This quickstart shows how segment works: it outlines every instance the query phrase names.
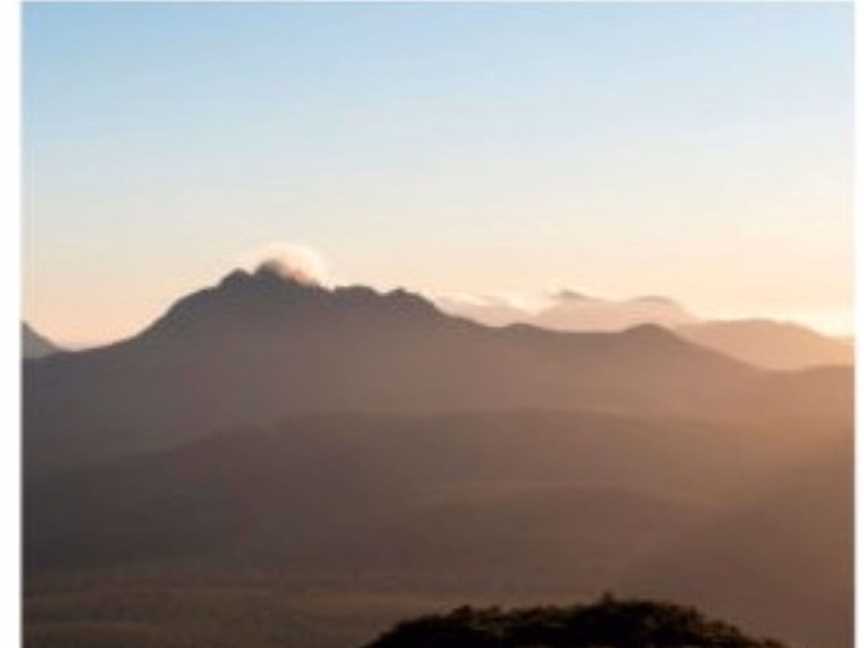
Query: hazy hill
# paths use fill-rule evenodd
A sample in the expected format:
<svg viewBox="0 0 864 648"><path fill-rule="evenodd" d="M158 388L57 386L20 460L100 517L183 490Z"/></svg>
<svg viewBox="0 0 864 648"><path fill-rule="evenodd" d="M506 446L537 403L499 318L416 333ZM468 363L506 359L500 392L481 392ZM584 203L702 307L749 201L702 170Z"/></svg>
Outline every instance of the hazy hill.
<svg viewBox="0 0 864 648"><path fill-rule="evenodd" d="M788 636L791 614L800 614L808 619L795 638L802 646L852 646L854 622L853 434L813 447L809 457L779 473L765 475L765 486L747 504L693 526L673 540L643 555L633 567L626 589L650 596L673 597L711 608L746 625L757 621L764 632ZM747 574L748 586L742 589L739 578L727 578L731 574ZM784 607L764 604L779 598L784 601Z"/></svg>
<svg viewBox="0 0 864 648"><path fill-rule="evenodd" d="M616 301L590 297L570 291L561 291L555 297L554 303L533 316L526 322L548 329L567 331L618 331L645 323L661 325L670 328L686 323L696 321L695 317L688 312L678 303L668 298L656 296L646 296L620 301Z"/></svg>
<svg viewBox="0 0 864 648"><path fill-rule="evenodd" d="M73 463L172 445L221 427L271 421L299 412L360 411L431 412L473 409L591 409L635 415L657 415L720 420L786 420L796 418L845 420L851 409L851 371L840 369L792 374L764 372L686 341L661 327L646 325L616 333L560 333L523 325L495 329L443 314L427 300L400 290L382 294L361 286L329 289L285 278L265 266L254 274L236 270L218 285L182 298L160 319L137 337L111 346L25 362L22 385L25 454L31 467L56 462Z"/></svg>
<svg viewBox="0 0 864 648"><path fill-rule="evenodd" d="M172 567L194 565L201 573L249 569L290 573L298 587L397 591L407 597L441 591L457 601L481 592L489 599L506 594L526 602L595 595L610 588L623 592L647 591L707 605L739 624L804 645L836 645L849 623L848 608L838 596L849 586L851 503L851 453L830 453L851 440L851 426L740 427L571 412L524 411L424 416L381 414L300 417L269 429L243 429L211 436L172 450L48 476L30 475L25 485L25 560L27 575L47 570L85 571L117 566L128 572L141 565L170 580Z"/></svg>
<svg viewBox="0 0 864 648"><path fill-rule="evenodd" d="M675 331L691 341L719 351L737 359L760 366L776 369L795 369L803 367L823 365L854 365L854 345L845 340L828 337L798 325L767 320L733 320L695 323L677 327Z"/></svg>
<svg viewBox="0 0 864 648"><path fill-rule="evenodd" d="M414 569L429 560L424 551L440 551L446 533L458 542L483 545L492 542L505 549L508 536L533 533L519 518L539 504L538 515L549 524L575 528L584 524L593 502L603 502L593 515L601 525L613 501L634 503L628 509L660 510L670 506L686 513L721 501L732 502L758 488L765 469L794 462L813 445L814 430L800 430L800 441L780 446L774 432L646 420L640 421L588 413L510 412L427 416L352 414L300 417L269 429L244 428L213 435L172 450L122 459L106 465L27 479L26 494L29 563L86 564L85 554L101 565L137 555L160 556L175 552L202 555L209 546L223 552L238 532L251 543L246 550L270 541L282 551L326 551L335 524L343 530L363 521L353 534L349 560L362 563L361 546L377 554L376 543L394 542L415 555ZM546 533L549 543L573 543L568 533ZM428 524L428 542L414 543L403 532L422 537ZM608 552L615 544L598 539L597 546ZM580 515L561 518L562 507ZM303 534L297 537L295 524L302 519ZM622 542L631 542L633 534L619 534ZM622 514L617 524L632 524ZM99 524L100 519L112 519L112 525ZM498 537L500 527L513 529ZM362 502L377 502L374 510ZM483 520L492 526L483 532ZM393 533L378 533L385 526Z"/></svg>
<svg viewBox="0 0 864 648"><path fill-rule="evenodd" d="M61 349L55 345L49 340L37 332L26 322L22 322L22 354L23 358L40 358L57 352Z"/></svg>
<svg viewBox="0 0 864 648"><path fill-rule="evenodd" d="M535 313L492 297L478 299L462 298L440 298L435 301L446 311L487 325L498 326L520 323L533 325L552 330L576 332L603 331L615 332L643 324L661 325L696 343L758 367L779 370L795 370L817 366L854 364L854 346L849 339L826 336L803 326L764 319L716 321L700 320L675 301L664 297L650 296L618 301L592 297L571 291L562 291L551 297L551 304Z"/></svg>
<svg viewBox="0 0 864 648"><path fill-rule="evenodd" d="M656 296L645 296L622 300L612 300L589 296L569 290L562 290L548 298L548 304L535 311L530 311L493 296L483 297L461 296L438 297L435 301L447 312L493 326L525 323L553 330L570 331L617 331L648 323L672 327L698 320L679 304L668 298Z"/></svg>
<svg viewBox="0 0 864 648"><path fill-rule="evenodd" d="M433 301L440 309L446 313L466 318L488 326L505 326L518 323L525 323L529 319L526 315L527 311L500 297L492 296L451 295L449 296L436 296Z"/></svg>

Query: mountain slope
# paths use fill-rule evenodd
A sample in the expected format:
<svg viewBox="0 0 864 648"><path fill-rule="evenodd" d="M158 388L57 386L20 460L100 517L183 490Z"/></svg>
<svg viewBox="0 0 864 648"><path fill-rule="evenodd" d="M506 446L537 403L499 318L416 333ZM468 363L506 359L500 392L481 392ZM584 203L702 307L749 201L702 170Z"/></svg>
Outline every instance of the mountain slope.
<svg viewBox="0 0 864 648"><path fill-rule="evenodd" d="M697 320L679 304L667 298L654 296L639 297L622 301L615 301L588 297L568 291L563 291L556 295L555 302L532 317L528 322L537 326L554 330L569 331L618 331L642 324L657 324L669 328Z"/></svg>
<svg viewBox="0 0 864 648"><path fill-rule="evenodd" d="M619 301L591 297L570 291L561 291L551 298L551 304L536 312L517 307L495 297L477 298L437 298L436 302L447 312L489 325L498 326L521 323L552 330L575 332L618 331L644 324L660 325L695 343L755 366L773 370L797 370L816 366L833 365L854 365L854 343L849 339L829 337L800 325L764 319L716 321L699 319L688 312L683 306L665 297L649 296Z"/></svg>
<svg viewBox="0 0 864 648"><path fill-rule="evenodd" d="M854 559L853 434L846 436L814 447L809 457L779 473L766 473L762 490L749 502L688 530L673 540L640 557L626 582L628 589L644 595L681 597L747 623L758 622L766 633L785 633L789 627L791 610L806 618L796 639L803 646L853 646L854 608ZM785 601L783 606L766 605L766 601ZM748 586L742 589L740 579L746 574Z"/></svg>
<svg viewBox="0 0 864 648"><path fill-rule="evenodd" d="M854 346L842 340L833 339L801 326L767 320L734 320L696 323L679 326L674 330L687 339L738 359L755 365L778 370L792 370L804 367L823 365L854 365Z"/></svg>
<svg viewBox="0 0 864 648"><path fill-rule="evenodd" d="M679 304L670 299L657 296L645 296L622 300L613 300L594 297L568 290L562 290L545 299L548 304L536 311L517 306L502 298L491 296L464 296L457 295L436 297L435 302L446 312L492 326L501 326L519 323L530 324L552 330L577 332L596 331L619 331L642 324L655 324L671 327L699 321Z"/></svg>
<svg viewBox="0 0 864 648"><path fill-rule="evenodd" d="M40 358L57 352L61 350L49 340L37 332L26 322L22 322L22 357L26 359Z"/></svg>
<svg viewBox="0 0 864 648"><path fill-rule="evenodd" d="M644 592L703 603L752 629L809 645L844 645L820 640L839 637L848 614L837 595L847 585L851 512L849 427L802 426L745 428L654 419L637 420L593 413L524 411L416 416L357 414L298 417L268 429L244 429L208 437L172 450L46 476L28 474L24 490L24 538L26 574L68 570L98 574L117 566L123 574L140 568L171 583L176 567L223 574L245 569L290 574L295 587L368 591L378 588L410 597L440 591L456 602L481 592L491 601L504 594L523 603L596 595L609 588L621 593ZM811 460L843 446L829 461ZM748 606L734 605L737 600L759 601Z"/></svg>
<svg viewBox="0 0 864 648"><path fill-rule="evenodd" d="M360 411L428 412L476 409L589 409L622 413L727 420L812 418L846 419L851 406L851 372L842 371L788 375L760 371L722 355L689 343L658 326L643 326L617 333L558 333L522 325L494 329L443 314L430 303L403 290L382 294L363 287L328 289L287 280L264 268L252 275L237 271L215 286L178 301L163 317L134 339L99 349L58 355L25 364L22 384L25 455L29 465L73 463L173 445L221 427L274 420L299 412Z"/></svg>

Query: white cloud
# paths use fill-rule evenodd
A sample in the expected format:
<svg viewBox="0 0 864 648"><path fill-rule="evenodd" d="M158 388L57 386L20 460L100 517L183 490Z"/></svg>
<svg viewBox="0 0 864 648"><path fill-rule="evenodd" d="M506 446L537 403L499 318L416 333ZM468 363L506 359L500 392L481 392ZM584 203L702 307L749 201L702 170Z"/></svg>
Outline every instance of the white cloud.
<svg viewBox="0 0 864 648"><path fill-rule="evenodd" d="M323 285L330 285L330 276L328 266L324 257L318 250L310 246L303 244L276 241L268 243L243 253L238 258L239 265L251 272L264 265L284 275L301 281Z"/></svg>

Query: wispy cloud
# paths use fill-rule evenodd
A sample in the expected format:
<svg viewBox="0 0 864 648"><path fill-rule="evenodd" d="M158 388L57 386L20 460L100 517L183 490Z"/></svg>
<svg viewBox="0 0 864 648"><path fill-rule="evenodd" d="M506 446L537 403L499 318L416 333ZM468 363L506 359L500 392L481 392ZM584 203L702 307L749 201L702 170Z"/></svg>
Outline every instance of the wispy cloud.
<svg viewBox="0 0 864 648"><path fill-rule="evenodd" d="M241 254L238 259L239 265L248 270L253 271L263 267L286 277L305 283L324 285L330 285L330 275L328 265L323 255L314 247L304 244L284 242L271 242Z"/></svg>

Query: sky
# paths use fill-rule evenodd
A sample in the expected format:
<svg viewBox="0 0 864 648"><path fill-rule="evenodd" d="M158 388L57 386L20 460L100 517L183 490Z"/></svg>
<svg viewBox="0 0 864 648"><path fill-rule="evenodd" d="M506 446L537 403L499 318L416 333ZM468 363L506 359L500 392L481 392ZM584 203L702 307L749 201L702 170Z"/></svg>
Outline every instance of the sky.
<svg viewBox="0 0 864 648"><path fill-rule="evenodd" d="M51 339L72 344L103 342L133 335L163 313L173 301L274 248L298 252L326 269L329 283L363 283L383 290L401 286L426 294L541 295L564 288L613 299L646 294L671 296L705 318L767 317L796 321L830 333L852 332L852 208L853 41L851 4L352 4L206 4L29 4L23 9L23 317Z"/></svg>

